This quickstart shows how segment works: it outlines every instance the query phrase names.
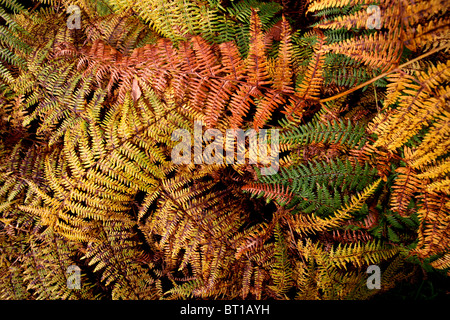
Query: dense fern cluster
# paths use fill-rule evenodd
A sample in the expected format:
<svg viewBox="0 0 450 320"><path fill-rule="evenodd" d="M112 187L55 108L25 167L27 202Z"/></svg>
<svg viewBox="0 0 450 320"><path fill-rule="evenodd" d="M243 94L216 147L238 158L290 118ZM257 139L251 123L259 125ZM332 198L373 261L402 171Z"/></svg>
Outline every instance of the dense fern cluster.
<svg viewBox="0 0 450 320"><path fill-rule="evenodd" d="M6 299L364 299L388 291L402 281L415 281L428 269L450 276L450 201L449 20L445 0L411 2L404 0L232 1L210 0L149 0L143 1L38 0L29 7L7 0L0 6L0 298ZM245 147L246 162L206 164L201 158L189 164L172 162L172 151L178 143L171 137L178 128L194 134L194 122L202 121L204 130L214 128L226 136L227 129L279 129L280 168L274 175L262 175L262 165L249 162L250 153ZM367 287L367 267L376 264L382 269L381 290ZM81 29L69 29L67 24L69 4L80 7ZM81 288L70 288L69 265L81 268ZM376 28L368 28L367 19L374 19L370 6L378 5L380 22ZM218 141L203 141L203 149Z"/></svg>

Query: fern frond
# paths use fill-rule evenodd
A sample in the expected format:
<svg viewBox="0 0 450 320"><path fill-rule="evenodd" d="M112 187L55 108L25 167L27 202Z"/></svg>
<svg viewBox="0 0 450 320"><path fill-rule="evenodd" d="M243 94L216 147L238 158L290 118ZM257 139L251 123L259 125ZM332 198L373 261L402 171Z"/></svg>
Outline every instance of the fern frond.
<svg viewBox="0 0 450 320"><path fill-rule="evenodd" d="M450 254L448 253L446 254L440 258L432 262L431 261L431 265L435 268L440 269L446 269L450 267Z"/></svg>
<svg viewBox="0 0 450 320"><path fill-rule="evenodd" d="M352 148L361 143L365 134L363 125L358 124L354 125L348 120L346 124L341 118L339 121L334 120L332 121L313 123L301 126L298 127L281 135L280 139L280 143L299 144L304 145L314 143L332 143L336 144L347 145Z"/></svg>
<svg viewBox="0 0 450 320"><path fill-rule="evenodd" d="M276 184L272 185L266 184L259 184L253 183L243 187L242 190L249 192L254 195L258 197L265 196L267 203L271 200L276 200L280 205L285 204L292 200L292 192L289 192L288 188L282 185L278 185Z"/></svg>
<svg viewBox="0 0 450 320"><path fill-rule="evenodd" d="M395 170L399 173L396 179L393 186L393 192L391 196L391 209L399 213L404 216L407 211L408 206L415 193L419 192L421 189L421 182L415 175L414 171L409 167L400 167Z"/></svg>
<svg viewBox="0 0 450 320"><path fill-rule="evenodd" d="M401 42L390 40L398 38L398 35L386 33L386 34L379 33L377 34L372 34L367 37L361 37L358 39L350 39L337 43L326 45L323 48L324 52L332 52L336 54L344 54L359 62L363 63L369 67L374 69L379 68L382 70L386 70L398 59L402 49Z"/></svg>
<svg viewBox="0 0 450 320"><path fill-rule="evenodd" d="M292 272L290 263L289 258L287 252L287 246L279 225L277 224L275 227L275 246L274 250L275 262L273 266L272 272L271 276L274 282L273 290L275 291L277 295L284 296L287 292L292 286Z"/></svg>
<svg viewBox="0 0 450 320"><path fill-rule="evenodd" d="M419 1L389 0L276 1L164 0L137 1L41 0L33 8L18 4L16 0L0 0L0 151L0 299L366 299L394 287L398 281L414 278L429 259L434 269L448 269L449 227L449 109L448 19L445 0ZM236 128L247 134L266 128L282 131L276 155L280 165L273 175L264 175L260 164L235 162L252 157L253 140L235 143ZM371 290L366 286L368 264L378 264L382 271L381 290ZM66 7L74 4L81 9L81 29L69 29ZM234 156L210 165L207 160L224 141ZM81 269L81 289L69 289L67 267L73 265ZM180 163L174 159L181 145L187 160ZM269 139L273 148L277 140L272 130ZM372 9L380 9L379 26ZM212 127L222 134L211 139Z"/></svg>
<svg viewBox="0 0 450 320"><path fill-rule="evenodd" d="M444 159L444 160L437 162L437 164L432 166L424 167L422 168L422 172L417 175L417 178L422 179L434 179L443 176L449 172L450 172L450 159Z"/></svg>
<svg viewBox="0 0 450 320"><path fill-rule="evenodd" d="M335 265L339 268L346 268L348 262L358 266L374 264L378 264L382 261L392 257L398 253L399 249L395 247L384 246L375 241L373 242L368 242L363 244L359 242L355 244L349 245L339 246L335 249L331 248L329 255L332 262Z"/></svg>
<svg viewBox="0 0 450 320"><path fill-rule="evenodd" d="M326 218L321 218L314 215L308 215L300 214L292 215L289 219L292 224L292 226L298 233L303 234L313 233L327 230L338 226L343 221L351 217L351 213L360 209L369 196L374 193L381 180L377 180L366 188L364 191L349 199L349 202L340 209L335 212L333 216Z"/></svg>
<svg viewBox="0 0 450 320"><path fill-rule="evenodd" d="M422 72L418 77L418 85L411 84L408 89L400 87L396 88L402 91L401 109L396 110L395 114L391 115L388 123L383 124L373 131L380 137L374 145L375 147L383 144L390 150L397 148L418 132L427 122L436 117L439 117L440 113L444 111L446 89L436 89L437 86L450 76L448 67L449 63L445 64L439 63L438 65L429 69L428 72ZM403 130L399 130L394 133L388 133L394 126L397 128L403 128Z"/></svg>
<svg viewBox="0 0 450 320"><path fill-rule="evenodd" d="M107 285L112 284L112 299L157 299L160 293L154 279L146 270L142 264L136 260L142 254L137 247L135 241L132 240L132 235L130 231L113 223L106 223L101 227L100 242L93 243L89 243L87 247L85 257L88 261L89 266L95 265L94 272L102 271L102 276L101 281Z"/></svg>
<svg viewBox="0 0 450 320"><path fill-rule="evenodd" d="M448 249L448 237L447 237L449 221L448 217L450 208L445 204L449 202L448 195L424 192L420 197L421 203L421 207L418 212L419 219L421 223L418 232L418 242L417 246L413 251L420 257L426 257L444 252L445 253Z"/></svg>
<svg viewBox="0 0 450 320"><path fill-rule="evenodd" d="M350 5L355 5L363 3L366 0L358 0L354 1L346 0L339 0L331 2L324 0L320 0L322 1L313 1L308 8L307 12L310 12L322 10L326 8L332 7L339 8Z"/></svg>
<svg viewBox="0 0 450 320"><path fill-rule="evenodd" d="M0 78L8 82L13 82L14 76L11 72L13 67L18 67L22 69L26 69L26 63L24 59L14 51L21 51L24 53L29 53L30 47L19 35L27 35L26 30L16 23L12 15L6 12L3 6L7 7L15 13L22 12L25 8L15 0L9 0L7 1L2 1L0 8L0 17L5 21L5 25L0 25L0 32L2 35L0 42Z"/></svg>
<svg viewBox="0 0 450 320"><path fill-rule="evenodd" d="M278 56L275 62L276 68L273 77L273 87L276 91L276 93L270 93L268 97L264 98L262 102L258 104L253 125L257 129L261 128L270 117L272 113L279 105L283 104L284 100L281 93L290 94L294 92L291 86L292 80L292 72L290 68L290 65L292 53L292 46L290 42L290 29L288 23L284 17L281 24L281 40L279 48Z"/></svg>
<svg viewBox="0 0 450 320"><path fill-rule="evenodd" d="M324 46L326 39L322 34L318 34L316 43L314 47L314 54L311 59L308 65L307 71L304 78L302 82L297 89L298 95L306 99L317 99L319 96L319 89L323 80L322 76L324 59L325 59L323 46Z"/></svg>

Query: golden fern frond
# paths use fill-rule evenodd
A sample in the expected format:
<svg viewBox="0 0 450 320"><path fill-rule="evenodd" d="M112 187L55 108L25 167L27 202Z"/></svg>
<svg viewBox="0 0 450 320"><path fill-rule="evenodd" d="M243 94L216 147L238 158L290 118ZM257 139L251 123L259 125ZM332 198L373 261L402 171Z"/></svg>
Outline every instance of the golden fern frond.
<svg viewBox="0 0 450 320"><path fill-rule="evenodd" d="M371 15L367 11L358 11L352 14L343 16L339 16L334 20L327 20L319 22L316 27L323 29L336 29L345 28L350 30L352 28L362 28L366 27L367 22ZM316 6L312 5L308 10L313 12L317 10L321 10L326 8L320 8L320 6ZM334 8L338 8L336 5Z"/></svg>
<svg viewBox="0 0 450 320"><path fill-rule="evenodd" d="M157 244L164 253L164 257L167 262L166 272L174 275L179 272L190 274L202 283L191 294L198 297L206 297L218 295L229 286L223 282L227 275L227 271L237 267L235 263L246 263L227 258L234 249L229 238L234 230L241 227L243 222L239 212L239 202L230 191L218 191L215 181L200 181L201 176L198 172L197 177L187 176L164 180L159 189L159 198L156 210L151 212L140 229L147 235L155 234L161 237ZM206 175L207 171L204 171L202 175ZM231 288L236 284L229 284Z"/></svg>
<svg viewBox="0 0 450 320"><path fill-rule="evenodd" d="M274 233L275 239L274 255L275 259L272 270L271 274L274 284L272 287L275 292L278 296L283 297L292 286L293 285L292 276L292 270L291 265L287 251L287 246L286 241L283 235L279 224L276 224Z"/></svg>
<svg viewBox="0 0 450 320"><path fill-rule="evenodd" d="M386 98L383 105L387 106L392 105L400 99L403 90L409 87L413 84L414 78L412 75L409 75L402 72L396 72L387 76L388 81L391 82L387 86Z"/></svg>
<svg viewBox="0 0 450 320"><path fill-rule="evenodd" d="M368 22L372 19L378 19L376 29L386 28L390 30L394 30L400 27L400 34L396 37L390 38L395 41L400 41L411 50L416 50L424 46L429 47L438 44L443 44L448 43L448 27L449 29L448 19L444 17L439 18L443 13L440 9L445 7L445 0L427 1L420 1L413 3L407 1L389 0L383 0L376 4L376 13L378 15L374 18L374 12L370 9L369 5L374 5L369 1L316 1L312 2L308 9L308 12L325 12L351 6L360 5L360 9L351 13L333 16L331 19L325 19L317 24L317 27L325 29L356 28L360 29L365 27L370 28ZM425 25L423 25L424 19L428 19L432 16L436 16L437 19L430 21Z"/></svg>
<svg viewBox="0 0 450 320"><path fill-rule="evenodd" d="M168 1L156 0L146 1L126 2L113 0L109 2L114 9L118 12L125 12L131 9L134 9L144 21L149 23L157 32L166 37L173 40L183 40L187 32L193 33L193 28L198 28L199 20L201 16L200 8L189 1L180 1L174 0Z"/></svg>
<svg viewBox="0 0 450 320"><path fill-rule="evenodd" d="M427 186L427 191L430 192L442 192L448 194L446 195L450 195L450 179L447 179L449 178L438 181L436 181L428 185Z"/></svg>
<svg viewBox="0 0 450 320"><path fill-rule="evenodd" d="M334 248L319 243L315 243L310 239L300 240L296 243L296 247L306 263L298 263L297 273L302 284L297 296L298 299L322 299L326 300L333 299L359 299L373 295L377 291L367 290L366 280L363 267L373 263L378 263L387 261L397 254L399 249L391 246L387 246L375 241L364 243L359 242ZM391 269L398 271L401 266L398 265L398 258L390 264ZM389 280L394 280L395 277L389 277ZM367 256L363 253L367 251ZM395 281L401 280L401 276L400 278ZM383 287L384 290L388 288Z"/></svg>
<svg viewBox="0 0 450 320"><path fill-rule="evenodd" d="M436 87L450 77L450 64L439 63L425 72L419 72L417 79L417 84L410 84L408 88L398 87L398 89L403 89L401 97L400 108L391 115L388 123L381 124L376 130L372 131L380 137L373 146L378 146L382 145L391 150L400 146L416 133L432 119L440 117L440 112L445 112L444 107L446 103L446 89ZM391 130L395 127L395 133ZM396 129L401 127L401 131Z"/></svg>
<svg viewBox="0 0 450 320"><path fill-rule="evenodd" d="M378 242L374 241L365 243L358 242L356 243L342 246L339 244L337 248L330 249L329 256L330 262L337 267L347 269L347 263L353 264L359 267L363 265L378 264L382 261L390 258L397 254L399 250L397 247L385 246Z"/></svg>
<svg viewBox="0 0 450 320"><path fill-rule="evenodd" d="M224 112L225 106L234 89L235 89L238 82L242 80L246 71L246 67L245 63L241 58L237 46L232 42L226 42L219 45L222 58L223 70L227 75L225 76L223 80L216 79L212 80L211 90L208 96L205 109L206 119L206 125L213 128L216 124L220 115Z"/></svg>
<svg viewBox="0 0 450 320"><path fill-rule="evenodd" d="M149 43L155 43L158 39L157 35L150 30L138 17L129 15L129 11L116 14L110 14L98 17L93 17L86 26L85 32L87 42L94 42L100 40L104 41L109 45L114 47L121 53L126 55L130 53L134 48L142 46Z"/></svg>
<svg viewBox="0 0 450 320"><path fill-rule="evenodd" d="M409 160L413 168L419 168L424 165L427 165L433 162L433 160L448 153L450 131L449 127L450 119L450 112L443 110L440 115L436 117L435 123L431 127L429 131L421 143L408 160ZM446 103L444 97L439 102L438 106L441 107ZM450 89L448 86L447 91Z"/></svg>
<svg viewBox="0 0 450 320"><path fill-rule="evenodd" d="M445 269L450 268L450 253L448 253L446 254L440 258L432 262L431 261L431 265L435 268L440 269ZM450 275L450 271L446 273L448 274L446 275Z"/></svg>
<svg viewBox="0 0 450 320"><path fill-rule="evenodd" d="M155 112L142 112L144 100L132 105L128 94L123 104L117 104L110 108L103 123L80 121L64 134L64 146L61 154L57 154L47 157L45 176L49 183L47 190L34 186L39 195L44 199L44 204L39 207L22 206L22 210L42 216L42 224L51 225L59 232L72 239L86 239L89 230L94 228L91 220L102 221L120 221L126 225L134 224L127 214L133 204L135 195L139 190L152 194L159 183L158 179L164 177L171 166L167 159L167 150L157 146L157 143L169 143L166 136L162 138L153 135L153 132L159 132L164 136L163 132L167 129L170 135L180 122L175 113L166 117ZM153 129L155 125L166 127L163 131ZM143 94L148 99L154 98L148 91ZM85 112L95 114L97 106L91 105L94 110ZM56 167L51 163L60 163ZM53 198L47 195L53 193Z"/></svg>
<svg viewBox="0 0 450 320"><path fill-rule="evenodd" d="M334 7L338 8L343 7L349 5L356 5L365 2L365 0L335 0L331 1L323 0L320 0L316 1L310 1L310 4L308 8L307 12L312 12L324 9L330 7Z"/></svg>
<svg viewBox="0 0 450 320"><path fill-rule="evenodd" d="M435 165L424 167L422 167L422 172L417 175L417 178L422 179L435 179L441 176L443 176L450 172L450 159L443 159L442 161L438 161Z"/></svg>
<svg viewBox="0 0 450 320"><path fill-rule="evenodd" d="M418 232L418 238L419 242L413 252L422 258L428 257L436 254L448 252L449 242L449 225L450 207L447 205L449 201L449 196L444 194L432 193L425 192L420 196L421 206L418 211L418 216L421 223L420 224Z"/></svg>

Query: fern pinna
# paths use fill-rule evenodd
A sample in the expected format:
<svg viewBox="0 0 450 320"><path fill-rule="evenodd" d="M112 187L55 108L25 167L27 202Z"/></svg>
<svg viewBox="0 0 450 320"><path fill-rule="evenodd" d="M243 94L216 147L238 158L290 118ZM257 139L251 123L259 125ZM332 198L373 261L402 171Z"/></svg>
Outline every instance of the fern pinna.
<svg viewBox="0 0 450 320"><path fill-rule="evenodd" d="M370 1L194 1L40 1L33 9L8 0L1 6L0 75L0 243L0 298L13 299L365 299L394 288L402 280L419 280L424 270L449 274L449 111L448 17L443 0L410 3L402 0ZM263 175L260 163L174 163L170 155L177 143L170 137L179 128L192 134L197 120L205 124L203 130L215 128L225 136L227 129L279 129L280 170L272 175ZM367 287L367 267L376 264L382 269L381 290ZM66 12L69 4L80 7L81 29L68 29ZM69 288L68 267L80 268L81 289ZM380 14L376 27L371 27L374 11ZM242 150L249 161L251 152Z"/></svg>

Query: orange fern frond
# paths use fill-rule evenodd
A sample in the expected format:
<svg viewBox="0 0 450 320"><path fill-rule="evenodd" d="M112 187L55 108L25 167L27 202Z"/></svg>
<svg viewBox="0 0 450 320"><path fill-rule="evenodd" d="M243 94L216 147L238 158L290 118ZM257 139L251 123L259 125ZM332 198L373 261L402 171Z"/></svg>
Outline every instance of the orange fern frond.
<svg viewBox="0 0 450 320"><path fill-rule="evenodd" d="M291 69L292 55L291 30L289 24L283 15L281 26L281 41L279 47L278 54L275 65L275 69L273 83L273 89L281 91L285 93L293 93L292 83L292 79L293 73Z"/></svg>
<svg viewBox="0 0 450 320"><path fill-rule="evenodd" d="M314 47L314 53L311 59L303 79L297 90L296 95L291 97L290 103L285 106L283 113L290 117L294 115L298 116L302 116L304 108L310 103L316 101L319 97L321 88L323 81L323 68L325 56L323 49L325 42L325 37L322 33L318 32L317 41Z"/></svg>
<svg viewBox="0 0 450 320"><path fill-rule="evenodd" d="M229 108L232 114L230 122L232 128L238 128L242 124L244 116L249 112L250 106L254 104L252 97L257 97L261 96L261 91L255 86L244 84L242 84L232 96Z"/></svg>
<svg viewBox="0 0 450 320"><path fill-rule="evenodd" d="M319 97L321 85L323 81L323 67L325 56L325 52L324 48L326 39L324 35L318 32L317 42L314 47L314 54L308 66L304 79L298 88L297 95L305 99L316 99Z"/></svg>
<svg viewBox="0 0 450 320"><path fill-rule="evenodd" d="M257 129L261 128L271 116L273 112L277 107L285 102L285 100L282 94L293 94L294 92L292 85L292 76L293 74L290 66L292 54L292 45L290 41L290 27L284 16L281 23L281 41L278 53L278 56L275 62L275 69L273 77L273 87L276 91L270 93L262 102L258 104L253 124L254 128Z"/></svg>
<svg viewBox="0 0 450 320"><path fill-rule="evenodd" d="M257 87L263 86L270 83L268 70L268 66L266 58L264 40L264 35L262 31L262 27L260 19L258 15L255 10L252 10L252 14L250 20L250 39L249 52L247 58L247 67L248 73L247 75L248 83Z"/></svg>
<svg viewBox="0 0 450 320"><path fill-rule="evenodd" d="M244 117L248 112L250 108L251 98L261 96L260 87L270 83L268 68L265 51L264 36L262 30L261 22L259 17L255 10L252 10L252 14L250 20L250 39L249 52L246 60L247 72L246 78L247 84L242 84L232 98L230 105L230 110L232 114L230 121L231 126L235 128L239 127L242 123Z"/></svg>
<svg viewBox="0 0 450 320"><path fill-rule="evenodd" d="M285 102L285 99L281 92L270 92L264 98L257 106L257 110L254 118L253 125L255 129L261 128L267 121L271 116L274 110Z"/></svg>
<svg viewBox="0 0 450 320"><path fill-rule="evenodd" d="M374 69L379 68L382 70L386 70L399 59L402 52L403 45L401 41L399 41L399 34L394 32L372 34L368 36L364 36L354 39L348 39L348 40L324 46L323 50L326 52L332 52L338 54L343 54L349 56L357 61L361 62Z"/></svg>

